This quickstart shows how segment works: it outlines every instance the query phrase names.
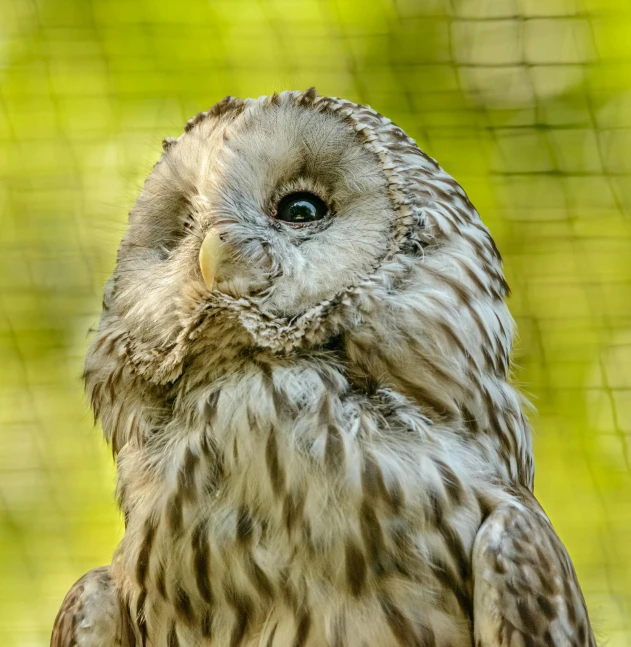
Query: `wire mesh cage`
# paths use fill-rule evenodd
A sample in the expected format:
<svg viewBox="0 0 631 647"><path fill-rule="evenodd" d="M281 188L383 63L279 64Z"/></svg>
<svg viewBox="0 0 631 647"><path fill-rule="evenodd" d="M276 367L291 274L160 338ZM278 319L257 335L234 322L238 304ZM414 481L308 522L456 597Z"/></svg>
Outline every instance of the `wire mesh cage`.
<svg viewBox="0 0 631 647"><path fill-rule="evenodd" d="M45 645L63 593L86 569L108 562L123 529L113 501L114 473L111 458L90 417L80 381L88 330L98 317L102 294L132 202L159 153L162 137L179 135L186 119L228 94L246 97L315 85L319 92L369 104L398 123L465 188L498 242L513 293L509 304L521 332L515 355L515 378L535 403L536 492L575 562L598 638L611 647L631 644L631 219L631 5L617 0L178 0L0 0L0 354L0 641L5 645Z"/></svg>

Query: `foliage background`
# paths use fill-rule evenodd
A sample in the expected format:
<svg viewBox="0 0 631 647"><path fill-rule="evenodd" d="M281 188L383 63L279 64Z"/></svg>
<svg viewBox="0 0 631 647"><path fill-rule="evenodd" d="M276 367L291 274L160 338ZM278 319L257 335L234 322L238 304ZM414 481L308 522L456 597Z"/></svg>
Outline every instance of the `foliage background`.
<svg viewBox="0 0 631 647"><path fill-rule="evenodd" d="M53 619L67 587L87 569L107 562L123 529L112 499L114 475L108 452L89 416L79 379L89 326L97 319L102 291L133 200L160 151L161 138L179 135L186 120L227 94L251 96L316 85L319 92L368 103L396 121L464 185L497 239L514 293L510 303L522 334L517 350L517 377L536 404L537 492L574 559L600 642L610 647L631 646L631 152L631 7L624 0L77 0L0 0L0 643L8 647L46 645Z"/></svg>

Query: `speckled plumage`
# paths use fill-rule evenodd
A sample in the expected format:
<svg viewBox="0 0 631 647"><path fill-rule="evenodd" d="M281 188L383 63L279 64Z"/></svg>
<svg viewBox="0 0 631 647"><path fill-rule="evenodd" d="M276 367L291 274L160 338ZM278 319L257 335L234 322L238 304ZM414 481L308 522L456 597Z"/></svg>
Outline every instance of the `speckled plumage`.
<svg viewBox="0 0 631 647"><path fill-rule="evenodd" d="M369 108L306 91L242 101L230 97L190 121L180 139L168 141L132 212L115 272L106 289L100 326L87 358L85 379L92 406L117 457L119 498L127 529L109 571L107 600L114 582L121 604L120 626L132 625L121 644L232 647L333 647L588 646L595 645L582 596L567 554L532 494L533 472L530 433L521 398L508 381L513 324L504 300L508 292L496 246L461 187L394 124ZM315 192L331 206L332 216L307 227L294 229L272 217L279 197L296 190ZM196 257L208 228L218 227L230 255L216 290L203 283ZM82 597L75 589L66 599L53 633L54 646L118 644L74 634L67 618ZM92 603L95 624L101 611Z"/></svg>

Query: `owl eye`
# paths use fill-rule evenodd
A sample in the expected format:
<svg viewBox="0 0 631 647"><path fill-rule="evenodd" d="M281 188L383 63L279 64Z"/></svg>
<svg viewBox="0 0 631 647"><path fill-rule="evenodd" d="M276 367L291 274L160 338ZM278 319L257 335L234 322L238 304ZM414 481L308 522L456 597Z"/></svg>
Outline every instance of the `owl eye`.
<svg viewBox="0 0 631 647"><path fill-rule="evenodd" d="M308 192L297 192L288 195L281 199L276 210L276 219L291 223L301 224L316 221L325 217L328 211L327 205L317 196Z"/></svg>

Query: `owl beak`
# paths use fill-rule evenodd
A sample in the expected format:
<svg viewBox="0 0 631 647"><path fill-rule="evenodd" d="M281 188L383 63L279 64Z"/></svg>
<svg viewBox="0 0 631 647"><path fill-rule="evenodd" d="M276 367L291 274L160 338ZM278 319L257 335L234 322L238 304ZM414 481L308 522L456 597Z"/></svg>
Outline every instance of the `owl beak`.
<svg viewBox="0 0 631 647"><path fill-rule="evenodd" d="M223 259L224 243L220 237L220 233L217 228L211 228L204 239L201 246L199 254L199 263L204 282L209 290L213 290L218 268Z"/></svg>

